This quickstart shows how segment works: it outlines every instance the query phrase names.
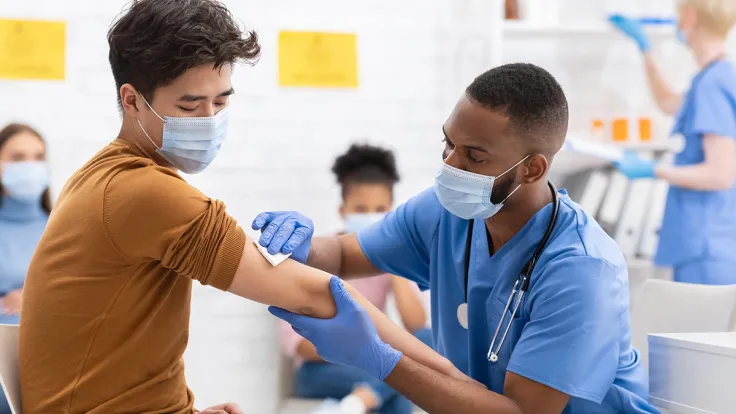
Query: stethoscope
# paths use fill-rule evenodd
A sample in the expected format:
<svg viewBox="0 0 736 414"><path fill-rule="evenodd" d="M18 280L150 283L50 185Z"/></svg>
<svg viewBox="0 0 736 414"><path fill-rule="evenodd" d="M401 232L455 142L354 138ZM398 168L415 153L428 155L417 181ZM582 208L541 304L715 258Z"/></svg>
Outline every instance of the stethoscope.
<svg viewBox="0 0 736 414"><path fill-rule="evenodd" d="M491 363L497 362L499 353L524 296L528 292L532 273L555 227L560 202L557 189L552 182L547 182L553 196L553 210L549 223L543 236L532 256L523 267L519 276L515 282L495 331L488 351L487 358ZM474 220L470 219L465 251L464 288L464 303L458 306L457 313L458 321L463 328L468 329L468 306L467 301L469 273ZM502 332L503 322L513 301L511 316ZM501 334L500 341L496 344L499 334Z"/></svg>

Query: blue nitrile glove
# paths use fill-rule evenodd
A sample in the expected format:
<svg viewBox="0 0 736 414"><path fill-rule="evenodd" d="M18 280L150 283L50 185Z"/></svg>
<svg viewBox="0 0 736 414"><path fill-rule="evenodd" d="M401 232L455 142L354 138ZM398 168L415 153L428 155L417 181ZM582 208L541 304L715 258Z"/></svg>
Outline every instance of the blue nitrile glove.
<svg viewBox="0 0 736 414"><path fill-rule="evenodd" d="M321 357L329 362L361 369L378 379L383 381L395 367L402 357L402 353L392 348L381 340L373 323L366 312L347 292L339 278L333 276L330 282L330 288L336 304L337 314L333 319L318 319L292 313L276 307L269 307L269 311L275 316L289 323L297 333L312 343Z"/></svg>
<svg viewBox="0 0 736 414"><path fill-rule="evenodd" d="M642 24L638 21L616 14L610 16L609 20L617 29L636 42L639 48L643 52L650 50L650 42L643 29Z"/></svg>
<svg viewBox="0 0 736 414"><path fill-rule="evenodd" d="M292 254L291 258L301 263L305 264L309 255L314 228L312 220L305 216L297 212L291 211L279 211L275 212L265 212L258 215L254 220L252 224L252 229L263 231L259 240L259 244L267 249L270 254L275 254L280 252L286 254Z"/></svg>
<svg viewBox="0 0 736 414"><path fill-rule="evenodd" d="M633 152L627 151L622 160L615 163L616 168L629 178L631 180L646 178L655 178L655 163L652 161L643 159Z"/></svg>

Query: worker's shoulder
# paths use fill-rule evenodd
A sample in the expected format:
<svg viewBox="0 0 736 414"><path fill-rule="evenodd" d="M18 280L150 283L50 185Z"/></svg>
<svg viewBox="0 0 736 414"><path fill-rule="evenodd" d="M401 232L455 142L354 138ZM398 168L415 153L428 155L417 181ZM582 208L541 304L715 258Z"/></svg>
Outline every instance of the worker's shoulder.
<svg viewBox="0 0 736 414"><path fill-rule="evenodd" d="M561 260L576 261L582 263L587 263L599 261L603 264L617 270L626 269L626 263L620 248L616 243L601 227L596 220L579 205L572 200L565 193L560 199L560 208L557 225L556 236L550 244L555 253L554 257Z"/></svg>
<svg viewBox="0 0 736 414"><path fill-rule="evenodd" d="M695 78L692 86L697 89L708 93L715 88L720 90L733 96L736 96L736 68L731 61L724 60L714 64L712 68L706 70L700 79Z"/></svg>

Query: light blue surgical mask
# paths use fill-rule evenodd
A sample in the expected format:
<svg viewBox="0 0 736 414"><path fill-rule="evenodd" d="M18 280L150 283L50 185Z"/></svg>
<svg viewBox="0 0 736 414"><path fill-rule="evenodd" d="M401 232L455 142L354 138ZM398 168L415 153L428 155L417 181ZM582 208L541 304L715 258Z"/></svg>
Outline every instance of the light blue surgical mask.
<svg viewBox="0 0 736 414"><path fill-rule="evenodd" d="M345 231L349 233L356 233L373 224L379 221L384 217L384 213L357 213L353 214L347 214L345 217Z"/></svg>
<svg viewBox="0 0 736 414"><path fill-rule="evenodd" d="M34 161L26 162L10 162L2 165L1 181L4 190L11 199L24 203L36 203L40 201L42 195L49 185L48 169L46 162Z"/></svg>
<svg viewBox="0 0 736 414"><path fill-rule="evenodd" d="M187 174L195 174L204 170L216 157L227 135L229 124L229 107L225 107L212 117L160 117L144 97L143 101L164 124L162 140L162 146L158 147L145 130L138 119L138 123L144 133L157 149L156 152L174 167Z"/></svg>
<svg viewBox="0 0 736 414"><path fill-rule="evenodd" d="M520 184L501 202L497 204L492 203L491 194L495 180L512 170L528 158L527 156L507 170L496 177L483 175L461 170L444 163L436 175L435 186L436 195L444 208L454 215L466 220L475 219L486 219L492 217L502 208L505 201L520 188Z"/></svg>

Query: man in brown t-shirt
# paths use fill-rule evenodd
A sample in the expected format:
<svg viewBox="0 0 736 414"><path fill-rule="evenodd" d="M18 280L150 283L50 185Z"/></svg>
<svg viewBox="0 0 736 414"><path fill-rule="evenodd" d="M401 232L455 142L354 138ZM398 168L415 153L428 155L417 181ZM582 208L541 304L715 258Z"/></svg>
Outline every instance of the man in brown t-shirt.
<svg viewBox="0 0 736 414"><path fill-rule="evenodd" d="M123 122L118 138L104 148L70 178L61 193L29 269L25 289L19 348L22 405L26 413L193 413L194 399L186 384L182 357L187 344L192 280L263 303L322 318L331 318L336 312L327 274L289 259L275 268L266 261L219 201L211 200L182 179L178 171L193 173L203 170L213 159L226 136L232 65L239 61L255 61L260 48L254 33L243 34L224 5L213 0L139 0L113 25L108 35L110 63L117 87ZM392 323L354 291L350 292L367 308L382 338L409 357L437 370L463 377L451 364ZM241 413L234 403L210 408L209 412Z"/></svg>

